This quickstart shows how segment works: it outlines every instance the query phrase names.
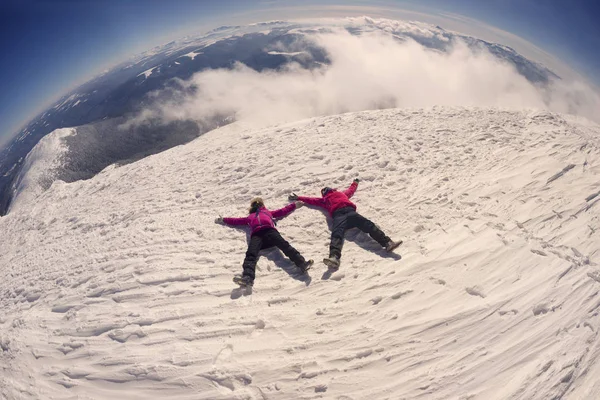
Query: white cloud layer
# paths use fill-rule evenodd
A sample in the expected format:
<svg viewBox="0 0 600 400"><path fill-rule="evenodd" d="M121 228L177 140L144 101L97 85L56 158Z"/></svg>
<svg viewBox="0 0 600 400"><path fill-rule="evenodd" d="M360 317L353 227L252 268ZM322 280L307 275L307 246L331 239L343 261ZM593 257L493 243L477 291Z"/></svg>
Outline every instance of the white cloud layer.
<svg viewBox="0 0 600 400"><path fill-rule="evenodd" d="M430 50L411 40L401 42L385 32L368 32L361 35L352 35L342 29L335 29L330 33L313 34L309 37L327 51L332 63L315 70L307 70L295 63L280 71L265 70L258 72L238 63L233 69L209 70L195 74L190 80L179 82L185 87L196 87L195 94L166 102L158 102L138 115L132 122L140 123L150 118L157 118L167 121L182 119L204 120L216 115L232 115L253 127L264 126L316 116L371 109L397 107L425 107L437 105L464 106L494 106L516 109L533 108L580 115L599 122L600 96L585 84L557 81L544 88L537 87L520 75L513 66L500 60L484 50L473 50L460 41L455 41L451 50L446 53Z"/></svg>

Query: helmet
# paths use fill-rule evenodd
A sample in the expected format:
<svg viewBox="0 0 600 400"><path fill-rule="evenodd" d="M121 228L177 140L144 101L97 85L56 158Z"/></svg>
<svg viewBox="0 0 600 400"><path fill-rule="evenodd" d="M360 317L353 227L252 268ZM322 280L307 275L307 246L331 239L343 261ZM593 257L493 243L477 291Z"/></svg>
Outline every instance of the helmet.
<svg viewBox="0 0 600 400"><path fill-rule="evenodd" d="M323 197L328 193L333 190L333 189L329 187L325 187L321 189L321 193Z"/></svg>

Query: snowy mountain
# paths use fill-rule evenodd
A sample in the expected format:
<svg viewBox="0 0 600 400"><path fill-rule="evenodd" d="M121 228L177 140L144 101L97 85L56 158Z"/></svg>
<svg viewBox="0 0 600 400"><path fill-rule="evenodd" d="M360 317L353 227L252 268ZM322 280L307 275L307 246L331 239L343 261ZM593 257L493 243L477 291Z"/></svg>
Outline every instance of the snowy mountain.
<svg viewBox="0 0 600 400"><path fill-rule="evenodd" d="M149 399L280 399L303 398L360 399L595 399L600 397L599 373L600 213L599 126L583 119L544 112L479 108L438 107L425 109L393 109L326 116L252 131L239 122L211 131L191 142L121 167L112 165L91 179L68 184L57 180L40 195L19 197L12 212L0 219L2 250L0 254L0 395L7 399ZM330 275L319 261L304 279L278 251L267 251L259 261L253 293L234 288L231 277L239 272L246 247L245 231L213 224L215 216L243 216L251 198L260 194L270 208L284 206L289 192L315 196L324 185L346 188L356 176L362 180L353 199L361 212L394 238L403 238L402 258L386 255L368 236L349 231L340 270ZM305 206L279 222L278 229L304 254L318 261L325 256L330 232L323 212ZM25 160L31 171L52 157Z"/></svg>
<svg viewBox="0 0 600 400"><path fill-rule="evenodd" d="M450 53L457 41L466 43L473 52L488 52L498 61L511 66L523 77L533 84L545 87L559 77L543 66L527 59L508 47L452 32L426 23L361 17L357 18L340 18L301 22L287 21L272 21L244 26L225 26L203 34L185 37L151 49L130 59L99 75L63 96L19 131L5 149L0 149L0 215L6 214L14 195L15 184L24 158L43 137L57 129L84 126L90 131L106 120L119 121L146 108L157 100L156 93L168 98L186 92L179 86L198 72L222 69L230 70L240 63L255 71L280 71L291 65L298 65L307 70L314 70L330 64L329 50L314 39L320 34L342 31L358 36L381 34L391 36L399 43L413 42L433 51ZM149 131L131 133L147 144L141 153L131 148L125 152L128 139L108 140L101 134L92 141L101 141L103 154L94 157L105 161L99 170L96 166L83 166L77 175L78 179L92 176L111 163L124 162L161 151L165 148L185 143L203 133L202 128L194 135L184 133L174 138L164 133L174 131L165 126ZM411 65L403 65L396 73L410 73ZM114 139L116 129L112 129L110 139Z"/></svg>

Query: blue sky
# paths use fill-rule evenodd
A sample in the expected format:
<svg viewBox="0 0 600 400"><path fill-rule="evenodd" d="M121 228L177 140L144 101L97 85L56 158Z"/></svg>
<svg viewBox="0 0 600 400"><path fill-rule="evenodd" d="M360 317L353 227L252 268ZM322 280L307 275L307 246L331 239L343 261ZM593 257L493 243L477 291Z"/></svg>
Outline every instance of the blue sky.
<svg viewBox="0 0 600 400"><path fill-rule="evenodd" d="M402 19L419 19L448 28L510 45L525 53L527 43L518 37L535 44L527 56L551 63L552 56L575 70L598 85L600 81L600 7L595 0L437 0L405 1L383 0L379 1L291 0L171 0L167 1L147 0L3 0L0 4L0 49L3 61L0 65L0 75L3 81L0 97L0 143L25 123L51 101L110 66L146 49L192 32L200 33L221 25L247 23L278 18L286 19L324 16L371 15Z"/></svg>

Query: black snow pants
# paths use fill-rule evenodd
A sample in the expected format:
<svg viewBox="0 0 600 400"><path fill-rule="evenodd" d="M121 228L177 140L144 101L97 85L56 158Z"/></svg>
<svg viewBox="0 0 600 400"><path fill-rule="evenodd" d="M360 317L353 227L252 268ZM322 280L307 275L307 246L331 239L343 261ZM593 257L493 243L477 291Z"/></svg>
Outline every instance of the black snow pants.
<svg viewBox="0 0 600 400"><path fill-rule="evenodd" d="M344 242L344 234L347 229L356 228L368 234L383 247L387 245L391 239L378 227L371 221L357 213L352 207L345 207L337 210L333 213L333 223L330 246L330 257L335 256L333 257L341 258L341 253Z"/></svg>
<svg viewBox="0 0 600 400"><path fill-rule="evenodd" d="M275 246L279 248L288 258L298 266L302 266L306 261L304 257L282 237L276 229L272 228L267 228L254 233L251 237L243 264L243 276L247 276L253 280L255 279L255 267L260 256L259 255L260 250L266 249Z"/></svg>

